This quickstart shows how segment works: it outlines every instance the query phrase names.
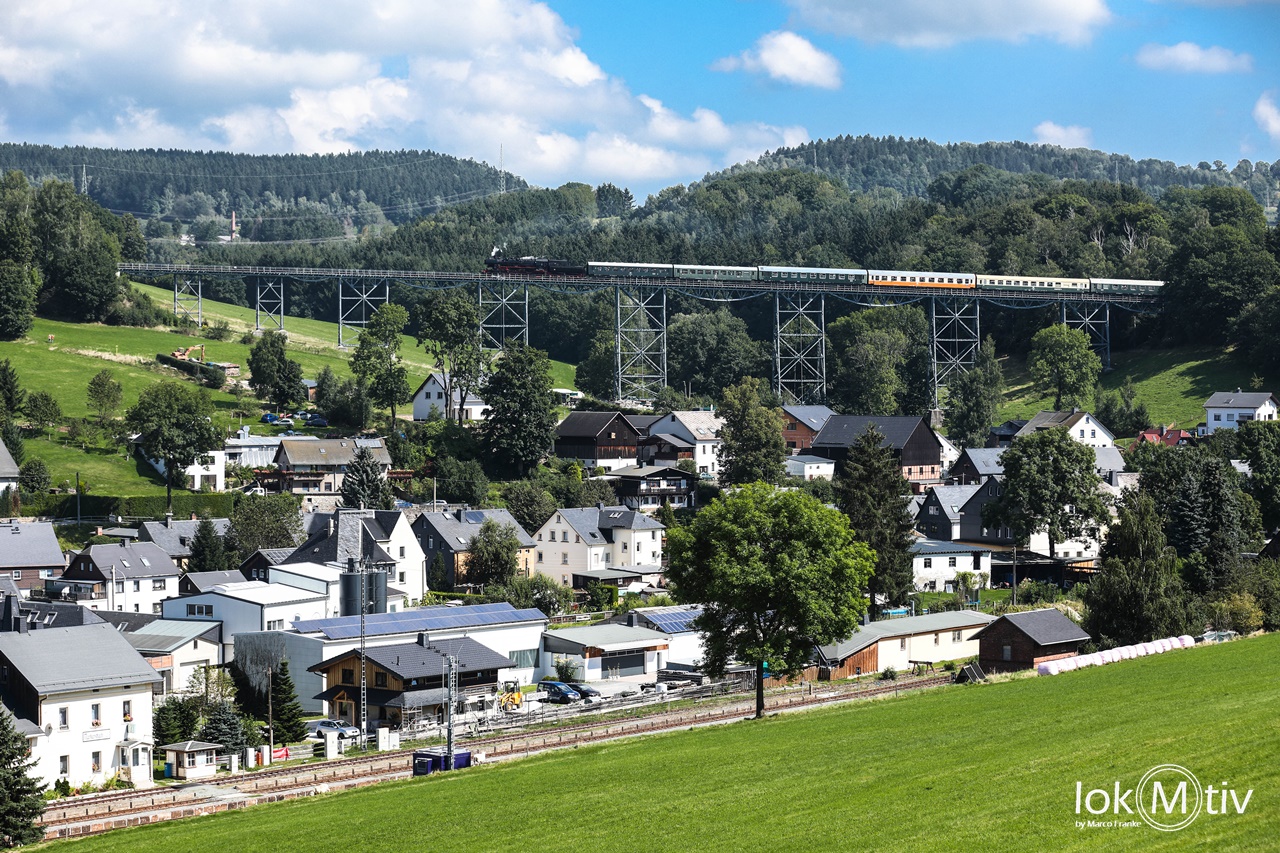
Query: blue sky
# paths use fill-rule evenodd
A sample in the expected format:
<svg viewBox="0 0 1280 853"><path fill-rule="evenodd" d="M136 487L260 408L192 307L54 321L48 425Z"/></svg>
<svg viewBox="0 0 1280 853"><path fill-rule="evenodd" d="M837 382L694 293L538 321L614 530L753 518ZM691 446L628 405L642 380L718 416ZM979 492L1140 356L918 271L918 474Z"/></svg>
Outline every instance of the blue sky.
<svg viewBox="0 0 1280 853"><path fill-rule="evenodd" d="M292 153L417 147L497 163L540 186L573 180L629 186L638 198L784 145L847 134L897 135L947 141L1025 140L1079 146L1188 163L1280 159L1280 3L1258 0L670 0L619 3L602 0L380 0L373 2L98 0L45 0L0 8L0 139L34 143Z"/></svg>

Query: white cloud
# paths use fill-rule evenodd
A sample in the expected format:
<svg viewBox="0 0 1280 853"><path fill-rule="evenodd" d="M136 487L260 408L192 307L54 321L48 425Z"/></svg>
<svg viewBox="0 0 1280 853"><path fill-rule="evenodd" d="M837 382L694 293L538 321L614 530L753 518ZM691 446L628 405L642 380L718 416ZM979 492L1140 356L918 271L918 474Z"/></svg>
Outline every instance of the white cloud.
<svg viewBox="0 0 1280 853"><path fill-rule="evenodd" d="M1252 114L1259 127L1275 142L1280 143L1280 111L1271 92L1266 92L1261 95L1255 105Z"/></svg>
<svg viewBox="0 0 1280 853"><path fill-rule="evenodd" d="M869 42L886 42L905 47L939 48L974 40L1022 41L1031 38L1047 38L1071 45L1088 44L1097 30L1113 18L1105 0L890 0L787 0L803 23L820 30Z"/></svg>
<svg viewBox="0 0 1280 853"><path fill-rule="evenodd" d="M817 48L806 39L792 32L776 31L765 34L757 42L755 48L734 56L722 58L712 65L713 70L730 72L741 70L756 73L763 73L776 80L793 84L837 90L841 84L841 66L833 56Z"/></svg>
<svg viewBox="0 0 1280 853"><path fill-rule="evenodd" d="M1219 46L1204 48L1190 42L1182 42L1174 45L1147 44L1140 48L1136 55L1136 62L1143 67L1155 70L1218 74L1223 73L1250 72L1254 66L1250 54L1239 54Z"/></svg>
<svg viewBox="0 0 1280 853"><path fill-rule="evenodd" d="M3 109L10 134L45 143L132 147L178 147L263 153L310 153L370 149L426 148L494 163L503 145L506 167L536 184L557 185L567 180L684 182L768 149L806 141L805 128L733 121L704 106L679 113L631 91L577 45L575 34L546 3L535 0L331 0L322 4L303 0L194 0L178 5L161 0L42 0L38 3L0 3L0 84L6 88ZM750 53L762 73L803 85L838 85L839 65L797 35L777 32L760 40Z"/></svg>
<svg viewBox="0 0 1280 853"><path fill-rule="evenodd" d="M1073 125L1063 126L1047 120L1037 125L1033 130L1037 142L1056 145L1066 148L1086 148L1092 146L1092 132L1089 128Z"/></svg>

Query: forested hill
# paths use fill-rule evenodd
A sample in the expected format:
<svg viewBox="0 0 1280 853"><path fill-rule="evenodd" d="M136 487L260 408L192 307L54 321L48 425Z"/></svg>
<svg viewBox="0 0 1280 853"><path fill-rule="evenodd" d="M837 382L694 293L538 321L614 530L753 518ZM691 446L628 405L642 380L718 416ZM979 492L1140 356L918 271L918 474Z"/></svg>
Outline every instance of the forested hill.
<svg viewBox="0 0 1280 853"><path fill-rule="evenodd" d="M1013 173L1040 173L1062 179L1098 180L1133 185L1158 198L1166 188L1226 186L1248 189L1264 207L1274 206L1280 175L1280 161L1274 164L1242 160L1233 167L1219 161L1179 166L1171 162L1152 159L1136 160L1126 155L1079 148L1068 149L1053 145L1012 142L959 143L939 144L928 140L864 136L842 136L777 150L751 162L731 167L725 174L761 169L797 168L816 170L835 177L851 189L865 192L878 188L891 188L909 196L927 197L930 184L941 175L983 164Z"/></svg>
<svg viewBox="0 0 1280 853"><path fill-rule="evenodd" d="M0 143L0 173L18 169L36 184L50 178L74 182L80 190L87 175L89 196L104 208L141 217L165 216L190 224L201 217L230 217L233 210L242 223L267 213L300 212L310 205L333 213L361 223L407 222L450 204L496 192L500 186L500 172L484 164L429 151L359 152L328 155L256 155L176 150L128 150ZM507 189L525 187L525 181L507 173Z"/></svg>

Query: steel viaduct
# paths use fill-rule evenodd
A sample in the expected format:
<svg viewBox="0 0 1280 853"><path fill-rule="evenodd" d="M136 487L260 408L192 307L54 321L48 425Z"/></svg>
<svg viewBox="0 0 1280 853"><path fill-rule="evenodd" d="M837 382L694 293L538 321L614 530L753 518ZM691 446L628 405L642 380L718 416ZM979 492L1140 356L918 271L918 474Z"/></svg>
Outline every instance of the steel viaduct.
<svg viewBox="0 0 1280 853"><path fill-rule="evenodd" d="M204 282L239 279L252 299L257 330L284 330L286 285L303 286L324 281L337 282L338 346L351 346L377 307L389 300L391 284L429 290L464 289L474 293L480 308L482 340L487 348L500 348L506 341L528 341L530 287L571 294L610 292L615 304L617 399L650 400L667 382L667 294L675 291L703 301L725 303L771 298L774 307L773 386L787 402L822 400L826 390L825 308L831 298L862 307L919 304L930 322L935 406L950 377L972 366L981 341L981 304L1026 310L1057 305L1062 323L1086 331L1106 366L1110 368L1111 346L1110 325L1113 308L1146 315L1158 311L1158 296L1052 291L1046 292L886 286L830 282L713 281L415 271L120 263L120 273L159 282L172 280L174 315L202 323Z"/></svg>

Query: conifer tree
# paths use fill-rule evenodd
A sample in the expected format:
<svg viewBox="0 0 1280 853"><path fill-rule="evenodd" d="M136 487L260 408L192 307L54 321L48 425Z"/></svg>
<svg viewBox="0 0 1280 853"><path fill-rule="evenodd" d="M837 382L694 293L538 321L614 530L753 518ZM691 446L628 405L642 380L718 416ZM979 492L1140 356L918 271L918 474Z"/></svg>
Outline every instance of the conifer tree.
<svg viewBox="0 0 1280 853"><path fill-rule="evenodd" d="M188 562L188 572L226 571L230 569L230 560L222 538L217 532L211 520L205 517L200 519L196 533L191 542L191 555Z"/></svg>
<svg viewBox="0 0 1280 853"><path fill-rule="evenodd" d="M361 446L357 448L345 474L341 491L343 506L350 508L381 509L391 509L393 505L393 497L387 480L383 477L380 466L368 447Z"/></svg>
<svg viewBox="0 0 1280 853"><path fill-rule="evenodd" d="M11 419L19 413L24 410L26 399L26 392L22 387L18 376L9 359L0 360L0 404Z"/></svg>
<svg viewBox="0 0 1280 853"><path fill-rule="evenodd" d="M241 750L246 744L246 740L243 725L233 703L228 700L211 705L206 712L205 719L199 735L200 740L221 745L224 751L233 752Z"/></svg>
<svg viewBox="0 0 1280 853"><path fill-rule="evenodd" d="M430 590L434 592L445 592L452 591L452 586L449 581L449 575L442 552L437 552L431 563L428 576L428 585Z"/></svg>
<svg viewBox="0 0 1280 853"><path fill-rule="evenodd" d="M289 672L288 660L282 660L278 669L273 676L271 684L271 707L272 721L276 743L294 743L304 740L307 734L307 725L303 718L304 713L298 698L295 684Z"/></svg>
<svg viewBox="0 0 1280 853"><path fill-rule="evenodd" d="M12 715L0 708L0 844L11 846L34 843L42 840L44 832L36 823L44 808L41 784L30 774L35 762L29 756L27 739L17 731Z"/></svg>

